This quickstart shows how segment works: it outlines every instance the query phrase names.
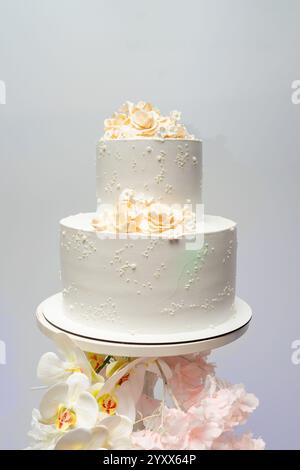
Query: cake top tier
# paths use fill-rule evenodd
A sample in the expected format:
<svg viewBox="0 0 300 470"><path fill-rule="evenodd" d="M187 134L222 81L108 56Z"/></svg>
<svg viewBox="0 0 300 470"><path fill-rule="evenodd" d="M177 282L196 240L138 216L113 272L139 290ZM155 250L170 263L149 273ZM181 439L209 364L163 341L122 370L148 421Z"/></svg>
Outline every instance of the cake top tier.
<svg viewBox="0 0 300 470"><path fill-rule="evenodd" d="M104 132L103 140L120 139L152 138L169 139L187 139L194 140L194 136L189 134L185 126L180 121L181 117L181 113L177 111L173 111L167 116L163 116L160 112L158 108L154 107L151 103L140 101L136 104L126 101L112 117L104 120Z"/></svg>

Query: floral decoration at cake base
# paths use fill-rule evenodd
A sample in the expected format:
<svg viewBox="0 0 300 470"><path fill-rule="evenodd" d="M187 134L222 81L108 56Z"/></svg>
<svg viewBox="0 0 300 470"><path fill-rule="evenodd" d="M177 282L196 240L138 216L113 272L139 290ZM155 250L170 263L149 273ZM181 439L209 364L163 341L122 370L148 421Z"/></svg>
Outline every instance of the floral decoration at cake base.
<svg viewBox="0 0 300 470"><path fill-rule="evenodd" d="M56 450L156 449L189 450L264 450L264 441L260 438L253 438L250 433L236 435L233 430L246 422L249 415L258 405L258 400L252 393L247 393L242 385L232 385L215 377L215 364L209 363L207 355L199 354L161 358L136 358L105 356L92 353L84 353L65 334L57 334L56 341L59 353L48 352L41 357L38 366L38 377L47 387L38 409L33 409L31 428L29 434L31 442L29 449ZM162 385L162 398L155 398L154 390L160 381Z"/></svg>

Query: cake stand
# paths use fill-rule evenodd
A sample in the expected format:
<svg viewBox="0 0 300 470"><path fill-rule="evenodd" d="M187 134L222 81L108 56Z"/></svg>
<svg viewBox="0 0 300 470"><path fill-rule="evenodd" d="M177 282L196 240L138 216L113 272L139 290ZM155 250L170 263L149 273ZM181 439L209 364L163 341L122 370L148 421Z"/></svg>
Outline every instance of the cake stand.
<svg viewBox="0 0 300 470"><path fill-rule="evenodd" d="M207 333L204 339L199 332L195 332L192 340L190 335L182 333L177 336L171 335L167 336L165 341L160 337L153 336L153 342L143 342L129 335L126 340L118 341L106 334L105 338L99 338L95 337L95 332L80 331L73 329L71 323L58 322L59 314L57 310L58 293L43 302L38 306L36 314L37 322L40 330L47 336L54 340L56 334L64 332L84 351L108 355L135 357L153 357L176 356L208 351L221 347L236 340L244 334L247 330L252 317L251 309L247 303L236 297L236 311L232 318Z"/></svg>

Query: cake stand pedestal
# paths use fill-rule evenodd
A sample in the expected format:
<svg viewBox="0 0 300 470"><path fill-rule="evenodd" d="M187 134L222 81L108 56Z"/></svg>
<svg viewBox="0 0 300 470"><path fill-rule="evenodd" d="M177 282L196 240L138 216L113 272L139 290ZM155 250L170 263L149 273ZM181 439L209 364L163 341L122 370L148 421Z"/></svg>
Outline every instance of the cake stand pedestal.
<svg viewBox="0 0 300 470"><path fill-rule="evenodd" d="M199 340L176 343L144 344L119 342L103 340L92 339L63 330L50 323L46 318L43 311L43 302L37 309L36 315L38 326L42 333L53 340L56 334L64 332L84 351L108 355L135 357L157 357L185 355L200 352L209 351L221 347L234 341L240 337L247 331L251 318L251 310L241 323L240 327L221 335L212 338Z"/></svg>

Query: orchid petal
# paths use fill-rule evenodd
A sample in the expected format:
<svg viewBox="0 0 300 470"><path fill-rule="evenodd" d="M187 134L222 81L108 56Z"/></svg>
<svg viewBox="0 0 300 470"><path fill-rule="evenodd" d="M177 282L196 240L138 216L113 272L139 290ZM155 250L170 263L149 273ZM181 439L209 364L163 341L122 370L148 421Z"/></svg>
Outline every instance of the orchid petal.
<svg viewBox="0 0 300 470"><path fill-rule="evenodd" d="M117 415L108 416L103 414L104 415L100 415L100 420L101 425L106 427L110 433L112 432L117 428L121 421L121 417Z"/></svg>
<svg viewBox="0 0 300 470"><path fill-rule="evenodd" d="M72 403L72 402L76 401L79 396L81 393L89 388L90 384L89 380L87 376L81 373L74 373L67 379L68 391L68 402Z"/></svg>
<svg viewBox="0 0 300 470"><path fill-rule="evenodd" d="M63 362L55 353L51 352L46 352L48 353L43 354L38 364L37 371L37 376L43 383L48 385L56 383L68 375L65 370Z"/></svg>
<svg viewBox="0 0 300 470"><path fill-rule="evenodd" d="M54 450L95 450L104 445L107 435L107 431L105 427L100 426L90 430L82 428L78 428L70 431L62 436L57 443Z"/></svg>
<svg viewBox="0 0 300 470"><path fill-rule="evenodd" d="M125 375L134 367L142 362L145 362L145 358L137 358L125 366L120 369L116 372L107 380L106 381L102 389L101 390L101 394L108 393L111 391L124 375ZM148 363L149 359L147 359Z"/></svg>
<svg viewBox="0 0 300 470"><path fill-rule="evenodd" d="M111 441L115 441L121 437L128 437L131 435L133 428L133 421L131 421L128 417L120 415L122 416L119 416L120 420L119 424L113 429L110 432L110 437Z"/></svg>
<svg viewBox="0 0 300 470"><path fill-rule="evenodd" d="M77 400L73 405L73 408L76 415L76 426L79 427L90 428L95 426L97 421L98 415L98 405L94 397L88 392L84 391L80 395Z"/></svg>
<svg viewBox="0 0 300 470"><path fill-rule="evenodd" d="M106 442L108 435L108 431L106 427L99 425L92 429L91 432L91 438L89 446L89 450L106 449Z"/></svg>
<svg viewBox="0 0 300 470"><path fill-rule="evenodd" d="M61 383L51 387L45 394L41 401L40 406L40 410L41 416L43 420L49 420L55 417L58 407L63 403L67 403L68 389L68 385L65 383Z"/></svg>
<svg viewBox="0 0 300 470"><path fill-rule="evenodd" d="M66 334L62 333L57 333L54 338L57 347L60 354L67 359L68 362L73 362L76 360L76 356L75 349L77 349L77 347L73 341Z"/></svg>
<svg viewBox="0 0 300 470"><path fill-rule="evenodd" d="M142 393L144 388L145 374L146 370L143 364L139 365L137 365L130 373L129 378L127 383L130 388L132 397L134 402L137 403Z"/></svg>
<svg viewBox="0 0 300 470"><path fill-rule="evenodd" d="M118 401L117 413L119 416L121 415L126 417L133 422L135 421L136 415L136 411L134 402L132 397L130 388L127 383L122 386L115 393L116 396Z"/></svg>
<svg viewBox="0 0 300 470"><path fill-rule="evenodd" d="M70 337L63 333L57 333L54 338L55 342L60 353L67 361L75 367L78 366L91 380L92 368L85 354L70 338Z"/></svg>
<svg viewBox="0 0 300 470"><path fill-rule="evenodd" d="M86 429L80 429L75 429L71 430L63 435L58 441L55 447L55 450L86 450L88 444L91 437L90 431Z"/></svg>
<svg viewBox="0 0 300 470"><path fill-rule="evenodd" d="M111 443L111 449L116 450L127 450L131 449L132 445L130 439L125 437L119 437L119 438Z"/></svg>

